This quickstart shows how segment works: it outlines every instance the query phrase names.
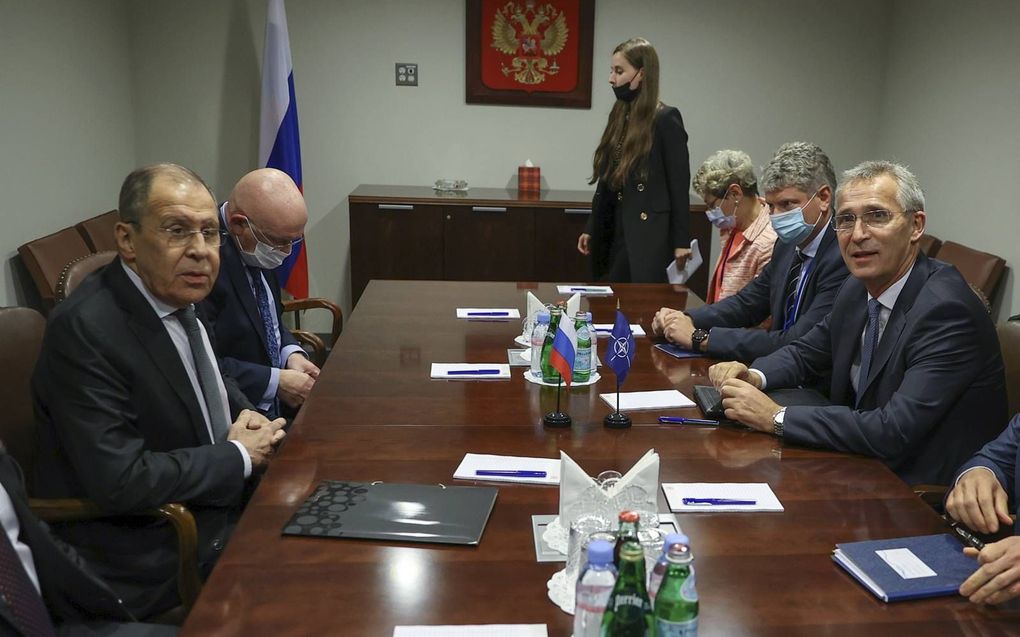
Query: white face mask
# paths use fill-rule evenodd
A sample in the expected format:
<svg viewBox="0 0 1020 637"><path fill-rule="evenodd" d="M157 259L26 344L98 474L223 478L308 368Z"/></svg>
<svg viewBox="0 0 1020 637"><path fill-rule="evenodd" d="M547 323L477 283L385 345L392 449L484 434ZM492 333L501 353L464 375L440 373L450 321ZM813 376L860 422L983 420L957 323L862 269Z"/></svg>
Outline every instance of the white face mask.
<svg viewBox="0 0 1020 637"><path fill-rule="evenodd" d="M236 235L235 237L242 260L247 266L270 270L280 267L289 254L259 240L254 231L249 220L246 218L245 220L256 243L253 253L245 251Z"/></svg>

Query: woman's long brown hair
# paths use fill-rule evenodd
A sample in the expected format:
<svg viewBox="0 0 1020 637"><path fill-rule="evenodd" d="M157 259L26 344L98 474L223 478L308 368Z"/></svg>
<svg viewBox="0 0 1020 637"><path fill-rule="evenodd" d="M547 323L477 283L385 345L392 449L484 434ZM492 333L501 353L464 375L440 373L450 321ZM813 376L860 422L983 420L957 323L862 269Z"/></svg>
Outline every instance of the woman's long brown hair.
<svg viewBox="0 0 1020 637"><path fill-rule="evenodd" d="M637 96L632 102L616 101L609 115L607 124L593 158L593 172L589 183L593 184L600 179L605 180L613 191L621 189L635 167L643 177L648 170L644 163L651 150L654 128L654 120L659 102L659 63L656 51L648 41L642 38L632 38L617 46L612 53L621 53L636 70L644 69L644 76ZM614 161L614 155L621 135L625 135L621 147L619 161Z"/></svg>

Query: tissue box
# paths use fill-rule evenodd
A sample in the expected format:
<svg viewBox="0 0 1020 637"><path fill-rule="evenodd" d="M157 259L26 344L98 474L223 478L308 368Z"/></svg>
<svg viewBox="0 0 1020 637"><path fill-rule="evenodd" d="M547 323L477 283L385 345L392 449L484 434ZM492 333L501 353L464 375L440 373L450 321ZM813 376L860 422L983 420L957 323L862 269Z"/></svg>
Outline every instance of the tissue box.
<svg viewBox="0 0 1020 637"><path fill-rule="evenodd" d="M531 167L523 166L519 166L518 171L518 189L519 193L523 193L536 194L540 192L540 168L536 166Z"/></svg>

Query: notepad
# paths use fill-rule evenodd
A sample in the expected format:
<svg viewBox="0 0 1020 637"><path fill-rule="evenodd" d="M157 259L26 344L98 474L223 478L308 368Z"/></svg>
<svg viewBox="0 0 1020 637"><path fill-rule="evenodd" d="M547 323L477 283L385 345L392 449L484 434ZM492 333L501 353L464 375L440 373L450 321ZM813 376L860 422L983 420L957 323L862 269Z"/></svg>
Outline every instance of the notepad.
<svg viewBox="0 0 1020 637"><path fill-rule="evenodd" d="M877 597L886 602L956 594L960 586L978 567L977 561L963 554L963 546L954 536L947 534L930 535L837 544L832 556L833 560L848 572Z"/></svg>
<svg viewBox="0 0 1020 637"><path fill-rule="evenodd" d="M496 380L505 380L510 378L510 364L482 363L431 363L431 379L438 379L474 381Z"/></svg>
<svg viewBox="0 0 1020 637"><path fill-rule="evenodd" d="M512 319L521 319L520 311L516 308L456 308L456 315L458 319L486 321L508 321Z"/></svg>
<svg viewBox="0 0 1020 637"><path fill-rule="evenodd" d="M696 406L694 402L677 390L655 390L657 391L627 392L619 393L619 411L629 411L680 408ZM610 406L615 409L617 402L617 393L606 393L599 396Z"/></svg>
<svg viewBox="0 0 1020 637"><path fill-rule="evenodd" d="M598 324L593 324L599 337L610 334L613 330L614 324L608 323L596 323ZM645 337L646 333L641 325L632 323L630 325L631 331L634 337Z"/></svg>
<svg viewBox="0 0 1020 637"><path fill-rule="evenodd" d="M558 485L560 481L560 459L555 459L467 453L454 473L454 478L472 480ZM543 478L534 478L507 476L478 476L474 473L478 470L512 470L545 471L547 475Z"/></svg>
<svg viewBox="0 0 1020 637"><path fill-rule="evenodd" d="M533 624L529 625L430 625L398 626L394 628L393 637L547 637L547 626L543 624Z"/></svg>
<svg viewBox="0 0 1020 637"><path fill-rule="evenodd" d="M683 348L671 343L656 343L655 348L669 355L679 359L704 357L706 355L700 352Z"/></svg>
<svg viewBox="0 0 1020 637"><path fill-rule="evenodd" d="M561 294L580 294L584 296L611 296L613 293L611 286L586 285L557 285L557 291Z"/></svg>
<svg viewBox="0 0 1020 637"><path fill-rule="evenodd" d="M663 483L662 488L671 511L684 513L699 512L711 513L716 512L759 512L763 511L782 512L784 508L767 483ZM755 501L755 504L732 505L722 504L705 505L701 504L683 504L683 498L714 499L724 499L748 501Z"/></svg>

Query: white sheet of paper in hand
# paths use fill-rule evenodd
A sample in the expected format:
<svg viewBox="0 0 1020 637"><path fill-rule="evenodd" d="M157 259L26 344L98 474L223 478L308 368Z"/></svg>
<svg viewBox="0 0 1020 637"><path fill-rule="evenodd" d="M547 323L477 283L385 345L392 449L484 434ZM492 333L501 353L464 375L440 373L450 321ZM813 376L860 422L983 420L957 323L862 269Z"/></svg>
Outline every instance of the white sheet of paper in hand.
<svg viewBox="0 0 1020 637"><path fill-rule="evenodd" d="M674 259L666 269L667 279L670 284L685 284L702 263L703 259L701 255L697 239L693 239L691 243L691 253L686 262L683 270L678 270Z"/></svg>
<svg viewBox="0 0 1020 637"><path fill-rule="evenodd" d="M462 461L455 471L454 478L469 480L477 480L555 485L560 483L561 460L555 459L467 453ZM547 472L547 477L479 476L475 474L476 470L488 470L543 471Z"/></svg>
<svg viewBox="0 0 1020 637"><path fill-rule="evenodd" d="M600 493L608 500L623 492L629 486L639 486L644 489L649 499L648 506L651 510L656 508L659 473L659 456L653 449L649 449L611 489ZM561 464L559 513L560 525L567 530L573 520L570 516L573 502L591 487L597 487L596 482L571 458L561 450Z"/></svg>
<svg viewBox="0 0 1020 637"><path fill-rule="evenodd" d="M481 380L504 380L510 378L510 368L509 364L485 363L431 363L431 379L468 380L474 381Z"/></svg>
<svg viewBox="0 0 1020 637"><path fill-rule="evenodd" d="M662 487L671 511L688 513L695 512L745 512L766 511L783 512L784 508L767 483L664 483ZM753 500L757 502L752 505L727 505L723 504L705 505L692 504L686 505L681 501L685 498L706 498L744 500Z"/></svg>
<svg viewBox="0 0 1020 637"><path fill-rule="evenodd" d="M430 625L396 626L393 632L393 637L548 637L546 624L536 624L522 625Z"/></svg>
<svg viewBox="0 0 1020 637"><path fill-rule="evenodd" d="M630 411L656 409L681 408L695 406L694 402L677 390L657 390L655 391L629 392L622 392L619 396L620 411ZM611 407L615 409L617 402L617 393L606 393L599 396Z"/></svg>
<svg viewBox="0 0 1020 637"><path fill-rule="evenodd" d="M521 319L519 309L513 308L456 308L456 314L458 319L493 321L508 321L512 319Z"/></svg>

